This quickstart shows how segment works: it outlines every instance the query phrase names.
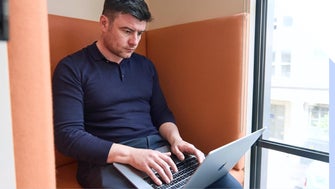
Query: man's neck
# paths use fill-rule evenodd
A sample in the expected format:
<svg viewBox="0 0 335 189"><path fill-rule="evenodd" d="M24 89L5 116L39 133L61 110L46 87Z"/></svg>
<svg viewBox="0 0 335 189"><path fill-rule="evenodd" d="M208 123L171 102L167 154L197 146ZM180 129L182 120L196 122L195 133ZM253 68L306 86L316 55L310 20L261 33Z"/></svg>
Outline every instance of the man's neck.
<svg viewBox="0 0 335 189"><path fill-rule="evenodd" d="M114 62L118 64L120 64L123 59L123 58L115 56L116 55L111 54L108 50L109 49L106 49L104 45L103 45L101 40L98 40L96 43L96 45L98 49L102 54L108 61Z"/></svg>

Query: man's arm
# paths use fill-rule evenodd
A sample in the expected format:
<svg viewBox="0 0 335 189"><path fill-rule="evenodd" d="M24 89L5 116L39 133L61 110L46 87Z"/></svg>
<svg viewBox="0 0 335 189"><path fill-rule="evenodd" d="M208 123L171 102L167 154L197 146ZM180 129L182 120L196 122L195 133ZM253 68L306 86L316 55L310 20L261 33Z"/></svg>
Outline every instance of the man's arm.
<svg viewBox="0 0 335 189"><path fill-rule="evenodd" d="M100 165L106 164L106 159L110 148L113 142L101 139L87 132L84 125L84 91L81 82L82 78L81 69L73 62L80 62L81 58L76 54L65 58L58 64L54 72L52 80L53 99L54 127L55 144L58 150L65 155L70 156L80 161L84 161Z"/></svg>

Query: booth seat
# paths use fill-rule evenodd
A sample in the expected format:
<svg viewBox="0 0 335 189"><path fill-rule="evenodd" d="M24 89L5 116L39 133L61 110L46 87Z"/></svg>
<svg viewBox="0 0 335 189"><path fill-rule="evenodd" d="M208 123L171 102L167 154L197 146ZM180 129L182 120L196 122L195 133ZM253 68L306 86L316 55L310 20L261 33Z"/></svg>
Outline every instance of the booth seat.
<svg viewBox="0 0 335 189"><path fill-rule="evenodd" d="M144 33L137 52L146 56L153 61L158 71L161 85L170 107L175 115L182 137L194 144L206 154L215 148L239 138L245 134L245 98L246 64L245 60L247 52L246 47L248 14L238 14L237 15L200 21L151 30ZM52 15L49 15L49 25L51 68L52 72L61 58L80 49L98 39L100 32L97 22ZM76 179L76 160L64 156L56 151L56 174L57 188L81 188ZM244 159L242 158L230 172L242 185L244 181Z"/></svg>

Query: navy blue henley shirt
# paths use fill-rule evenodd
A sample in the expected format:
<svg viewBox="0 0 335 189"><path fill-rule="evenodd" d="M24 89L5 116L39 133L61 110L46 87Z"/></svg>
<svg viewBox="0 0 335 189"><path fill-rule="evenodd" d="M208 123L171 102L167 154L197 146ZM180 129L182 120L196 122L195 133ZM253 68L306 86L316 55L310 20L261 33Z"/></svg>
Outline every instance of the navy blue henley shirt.
<svg viewBox="0 0 335 189"><path fill-rule="evenodd" d="M75 53L64 58L57 66L53 75L53 96L55 141L57 149L64 154L71 156L81 161L98 164L105 164L111 145L115 142L119 142L134 138L157 134L160 125L166 122L175 122L173 115L169 109L160 87L156 70L152 62L143 56L133 53L131 57L123 60L120 64L108 61L100 52L94 43Z"/></svg>

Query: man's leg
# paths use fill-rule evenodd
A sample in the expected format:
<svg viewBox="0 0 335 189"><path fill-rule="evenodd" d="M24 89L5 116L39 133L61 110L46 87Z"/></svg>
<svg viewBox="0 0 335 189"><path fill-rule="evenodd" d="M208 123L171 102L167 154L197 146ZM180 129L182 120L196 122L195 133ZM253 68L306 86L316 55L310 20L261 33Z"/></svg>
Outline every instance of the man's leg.
<svg viewBox="0 0 335 189"><path fill-rule="evenodd" d="M77 175L77 179L80 185L84 188L112 188L119 189L133 188L135 187L111 164L110 164L102 166L95 165L91 165L87 166L86 163L83 167L79 165L79 171Z"/></svg>
<svg viewBox="0 0 335 189"><path fill-rule="evenodd" d="M222 177L216 181L212 184L207 187L208 188L219 188L226 189L224 188L235 189L242 189L242 187L240 183L229 173L228 174Z"/></svg>
<svg viewBox="0 0 335 189"><path fill-rule="evenodd" d="M119 172L113 165L105 166L103 170L102 168L103 177L102 182L102 187L100 188L108 188L123 189L135 188L130 181Z"/></svg>

